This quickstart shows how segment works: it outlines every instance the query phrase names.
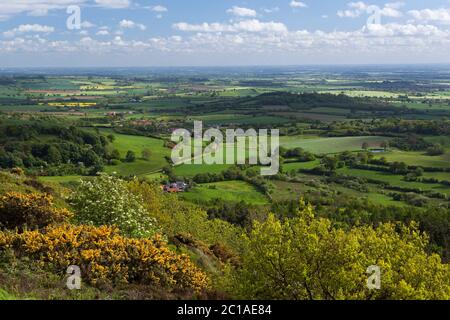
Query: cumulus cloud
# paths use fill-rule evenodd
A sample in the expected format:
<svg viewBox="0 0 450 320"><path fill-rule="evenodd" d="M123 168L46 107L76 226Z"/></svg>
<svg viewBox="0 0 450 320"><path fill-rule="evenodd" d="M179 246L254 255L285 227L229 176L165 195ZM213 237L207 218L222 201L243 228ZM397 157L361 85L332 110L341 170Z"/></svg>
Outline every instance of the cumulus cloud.
<svg viewBox="0 0 450 320"><path fill-rule="evenodd" d="M356 2L351 2L347 4L348 9L342 10L338 10L337 15L342 18L355 18L359 17L364 14L372 13L377 12L382 16L394 18L398 18L403 16L403 13L399 9L405 4L402 2L396 2L386 3L383 7L379 7L374 5L367 4L361 1Z"/></svg>
<svg viewBox="0 0 450 320"><path fill-rule="evenodd" d="M107 30L99 30L96 34L96 35L101 36L105 36L109 35L109 31Z"/></svg>
<svg viewBox="0 0 450 320"><path fill-rule="evenodd" d="M402 24L392 23L390 24L370 24L364 28L369 34L378 36L379 37L392 37L396 36L405 37L427 37L431 36L438 37L448 37L448 34L442 31L435 26L431 25L424 25Z"/></svg>
<svg viewBox="0 0 450 320"><path fill-rule="evenodd" d="M289 3L290 7L295 8L306 8L307 6L304 2L293 0Z"/></svg>
<svg viewBox="0 0 450 320"><path fill-rule="evenodd" d="M270 8L263 8L262 10L266 13L272 13L280 11L280 8L278 7L274 7Z"/></svg>
<svg viewBox="0 0 450 320"><path fill-rule="evenodd" d="M57 10L66 9L70 5L79 5L83 4L88 0L12 0L0 0L0 20L4 20L9 18L14 15L25 13L29 15L36 16L42 16L47 15L49 11L53 10Z"/></svg>
<svg viewBox="0 0 450 320"><path fill-rule="evenodd" d="M229 13L236 16L243 17L256 17L257 13L255 10L243 7L234 6L226 11Z"/></svg>
<svg viewBox="0 0 450 320"><path fill-rule="evenodd" d="M412 10L408 12L408 14L418 21L427 22L436 22L442 24L450 24L450 9L441 8L439 9L432 9L416 10Z"/></svg>
<svg viewBox="0 0 450 320"><path fill-rule="evenodd" d="M127 40L125 36L118 35L113 39L94 39L90 37L85 37L80 41L52 41L37 37L20 37L9 40L0 40L0 56L5 53L25 52L58 54L62 52L76 54L93 53L97 56L132 55L146 57L151 54L161 57L169 53L175 57L192 56L204 58L209 57L216 57L220 59L227 57L252 57L253 61L264 61L273 63L289 56L290 62L299 63L304 62L303 58L308 57L314 62L341 63L346 63L358 61L379 61L384 58L388 61L404 62L408 59L416 59L423 62L425 57L437 59L441 58L440 62L449 61L446 53L450 51L450 30L427 24L400 24L393 23L381 25L370 25L363 28L351 31L337 31L327 32L319 30L313 31L304 30L288 31L282 33L238 31L228 32L209 32L211 25L203 31L196 28L194 32L182 37L178 36L156 37L144 40ZM263 60L255 60L259 57Z"/></svg>
<svg viewBox="0 0 450 320"><path fill-rule="evenodd" d="M46 16L50 11L57 10L65 10L68 6L75 5L86 5L93 3L99 7L115 9L121 9L130 7L132 4L132 0L0 0L0 20L5 20L15 15L22 14L24 13L33 16Z"/></svg>
<svg viewBox="0 0 450 320"><path fill-rule="evenodd" d="M90 22L86 20L81 23L81 27L85 29L92 28L96 26L95 24Z"/></svg>
<svg viewBox="0 0 450 320"><path fill-rule="evenodd" d="M164 6L160 5L156 5L154 6L148 7L151 11L160 13L167 12L168 12L168 9Z"/></svg>
<svg viewBox="0 0 450 320"><path fill-rule="evenodd" d="M95 2L98 6L106 8L119 9L126 8L130 7L131 3L131 1L129 0L95 0Z"/></svg>
<svg viewBox="0 0 450 320"><path fill-rule="evenodd" d="M29 33L46 33L46 34L54 32L54 27L44 25L36 24L23 24L13 29L3 32L3 35L7 37L13 37L20 34Z"/></svg>
<svg viewBox="0 0 450 320"><path fill-rule="evenodd" d="M177 30L191 32L253 32L251 33L260 32L279 33L283 33L288 31L287 27L283 23L277 22L262 22L256 19L249 20L245 20L229 24L215 23L190 24L183 22L177 23L173 25L173 28Z"/></svg>
<svg viewBox="0 0 450 320"><path fill-rule="evenodd" d="M119 23L120 28L127 29L133 29L137 28L143 31L146 30L146 26L142 24L137 23L131 20L129 20L123 19L125 20L121 20Z"/></svg>

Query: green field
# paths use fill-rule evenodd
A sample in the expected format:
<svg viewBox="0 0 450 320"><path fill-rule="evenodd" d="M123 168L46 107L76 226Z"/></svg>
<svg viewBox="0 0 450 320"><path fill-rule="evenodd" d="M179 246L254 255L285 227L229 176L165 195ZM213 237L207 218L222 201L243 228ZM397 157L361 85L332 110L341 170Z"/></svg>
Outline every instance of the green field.
<svg viewBox="0 0 450 320"><path fill-rule="evenodd" d="M174 172L176 176L191 178L198 174L209 173L219 173L231 167L232 165L223 164L203 165L197 165L193 164L191 165L186 164L178 166L174 167Z"/></svg>
<svg viewBox="0 0 450 320"><path fill-rule="evenodd" d="M315 137L311 138L307 136L284 136L280 138L280 145L289 149L300 147L307 151L317 154L329 154L347 151L357 151L362 150L362 143L367 142L370 147L379 147L380 143L386 139L385 137L375 136L351 137L323 138L319 138Z"/></svg>
<svg viewBox="0 0 450 320"><path fill-rule="evenodd" d="M283 167L284 172L291 172L289 171L294 170L296 171L300 169L312 169L320 165L320 161L318 160L314 160L316 161L304 162L300 162L288 163L282 164L282 169Z"/></svg>
<svg viewBox="0 0 450 320"><path fill-rule="evenodd" d="M421 152L415 152L396 150L392 150L394 151L384 153L378 157L384 157L387 161L392 162L404 162L409 165L423 166L427 167L450 168L450 151L446 150L448 151L443 155L439 156L429 156Z"/></svg>
<svg viewBox="0 0 450 320"><path fill-rule="evenodd" d="M159 170L168 164L164 156L170 156L170 149L164 147L164 143L163 140L147 137L118 134L108 129L101 129L101 133L108 134L113 133L116 139L113 143L113 147L117 149L123 158L124 158L129 150L135 152L138 159L134 162L129 163L125 162L115 166L105 166L105 172L112 173L114 172L121 175L134 175L138 176L148 174ZM141 151L148 148L151 152L150 160L141 159Z"/></svg>
<svg viewBox="0 0 450 320"><path fill-rule="evenodd" d="M251 204L262 205L268 203L268 199L253 186L243 181L225 181L221 182L202 184L195 187L191 190L183 195L184 198L191 201L199 201L201 202L216 199L221 199L225 201L236 202L244 201Z"/></svg>
<svg viewBox="0 0 450 320"><path fill-rule="evenodd" d="M435 191L450 194L450 189L440 184L432 184L426 183L405 181L403 175L396 175L387 173L368 170L354 169L347 168L343 168L338 170L338 172L346 175L370 179L381 181L388 183L392 186L395 186L404 188L419 189L429 191Z"/></svg>

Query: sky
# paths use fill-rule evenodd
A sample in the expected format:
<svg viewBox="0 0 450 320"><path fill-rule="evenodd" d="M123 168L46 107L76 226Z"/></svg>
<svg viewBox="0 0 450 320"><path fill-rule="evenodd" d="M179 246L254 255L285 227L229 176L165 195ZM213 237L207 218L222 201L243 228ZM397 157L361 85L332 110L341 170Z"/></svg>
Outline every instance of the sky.
<svg viewBox="0 0 450 320"><path fill-rule="evenodd" d="M409 0L394 2L375 0L367 2L360 1L324 0L161 0L157 1L135 0L0 0L0 67L95 67L207 66L276 65L341 64L385 64L450 63L450 0Z"/></svg>

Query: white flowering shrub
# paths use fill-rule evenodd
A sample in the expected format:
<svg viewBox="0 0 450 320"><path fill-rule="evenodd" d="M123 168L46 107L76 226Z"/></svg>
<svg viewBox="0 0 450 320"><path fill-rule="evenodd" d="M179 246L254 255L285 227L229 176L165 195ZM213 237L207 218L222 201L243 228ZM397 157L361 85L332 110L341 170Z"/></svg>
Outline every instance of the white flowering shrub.
<svg viewBox="0 0 450 320"><path fill-rule="evenodd" d="M68 199L75 213L75 220L80 223L95 226L110 225L114 225L118 227L122 234L132 237L150 237L159 232L155 221L144 207L142 198L130 192L125 181L113 176L103 174L91 180L83 180L78 188L72 194Z"/></svg>

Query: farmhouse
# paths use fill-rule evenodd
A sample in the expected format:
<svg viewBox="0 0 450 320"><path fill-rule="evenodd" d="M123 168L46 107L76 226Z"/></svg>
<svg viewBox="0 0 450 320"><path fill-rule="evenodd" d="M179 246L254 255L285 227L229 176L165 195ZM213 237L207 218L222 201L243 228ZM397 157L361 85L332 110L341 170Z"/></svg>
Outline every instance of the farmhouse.
<svg viewBox="0 0 450 320"><path fill-rule="evenodd" d="M173 193L185 192L188 186L185 182L174 182L176 183L171 183L164 185L161 186L161 188L164 192Z"/></svg>

